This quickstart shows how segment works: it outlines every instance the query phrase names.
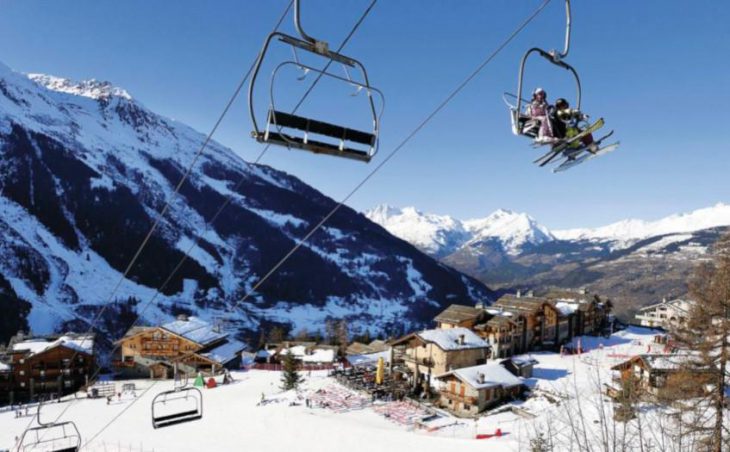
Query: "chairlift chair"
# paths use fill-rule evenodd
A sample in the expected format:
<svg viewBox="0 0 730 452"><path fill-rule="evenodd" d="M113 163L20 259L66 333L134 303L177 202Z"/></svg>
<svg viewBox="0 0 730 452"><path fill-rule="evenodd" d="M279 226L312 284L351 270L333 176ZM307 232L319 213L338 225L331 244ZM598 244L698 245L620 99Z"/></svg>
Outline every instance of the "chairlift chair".
<svg viewBox="0 0 730 452"><path fill-rule="evenodd" d="M304 32L300 18L300 0L295 0L295 9L294 16L295 26L300 38L288 35L277 31L269 34L258 57L249 84L249 111L253 127L252 135L258 142L308 151L315 153L347 158L365 162L369 162L377 152L379 140L379 126L384 104L383 93L370 85L366 69L358 60L330 50L327 42L317 40ZM359 91L365 91L369 105L369 113L372 118L372 131L365 131L285 112L277 108L274 96L274 85L277 75L281 69L293 65L306 73L312 72L335 81L347 83L356 88L355 96ZM260 129L254 109L254 89L258 75L271 43L275 38L292 48L294 55L294 60L285 61L277 66L272 73L270 84L270 102L265 127ZM301 63L296 55L297 49L324 57L345 68L345 77ZM361 73L362 81L357 81L351 77L348 68ZM379 95L381 107L378 111L375 106L374 95Z"/></svg>
<svg viewBox="0 0 730 452"><path fill-rule="evenodd" d="M187 374L183 374L183 379L179 378L180 374L176 372L174 384L174 389L161 392L154 397L151 408L152 416L152 424L155 429L168 426L201 419L203 415L203 396L201 391L197 387L188 386L188 381Z"/></svg>
<svg viewBox="0 0 730 452"><path fill-rule="evenodd" d="M81 447L81 436L74 422L69 421L44 423L41 420L40 414L43 401L41 399L38 406L37 417L38 426L29 428L25 430L18 444L18 451L27 452L78 452Z"/></svg>
<svg viewBox="0 0 730 452"><path fill-rule="evenodd" d="M576 84L576 100L574 104L576 109L580 110L582 94L581 82L577 72L574 67L563 60L568 55L570 47L571 25L571 13L570 0L566 0L566 28L564 48L562 52L556 50L546 51L537 47L530 48L523 56L521 60L519 72L517 92L516 94L505 93L504 99L509 108L511 121L512 132L516 135L521 135L536 139L536 134L534 130L529 127L530 118L522 112L522 102L529 102L523 98L523 80L526 63L529 57L534 53L544 58L552 64L567 70L572 73ZM512 104L506 97L509 97L516 99L516 104Z"/></svg>

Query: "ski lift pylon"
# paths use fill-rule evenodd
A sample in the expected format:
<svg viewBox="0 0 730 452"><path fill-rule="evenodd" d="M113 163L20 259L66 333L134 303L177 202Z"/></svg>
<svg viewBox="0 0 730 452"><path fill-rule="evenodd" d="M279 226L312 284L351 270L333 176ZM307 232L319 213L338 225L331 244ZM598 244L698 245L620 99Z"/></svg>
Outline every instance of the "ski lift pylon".
<svg viewBox="0 0 730 452"><path fill-rule="evenodd" d="M252 135L258 142L362 161L368 163L377 152L379 140L380 119L384 107L377 109L373 98L376 93L384 106L383 93L370 85L366 69L358 60L330 50L327 42L318 40L307 34L303 29L300 18L300 0L295 0L294 21L299 38L276 31L268 35L256 62L249 84L249 111L253 127ZM364 90L368 95L369 112L372 117L372 131L364 131L302 116L277 109L274 96L274 82L279 70L291 64L305 73L312 72L336 81L347 83L356 87L358 91ZM295 56L295 61L285 61L277 66L272 73L270 89L270 102L264 129L260 128L254 109L254 89L258 75L271 43L275 38L294 49L298 49L324 57L344 67L359 71L363 81L356 81L350 77L350 72L346 69L346 78L324 70L320 70L304 64ZM309 135L314 135L316 139L311 139Z"/></svg>
<svg viewBox="0 0 730 452"><path fill-rule="evenodd" d="M43 451L46 452L78 452L81 447L81 436L74 422L68 421L60 422L56 421L48 423L41 422L40 414L43 401L42 397L39 401L36 417L38 426L29 428L25 430L18 444L18 451L25 452Z"/></svg>

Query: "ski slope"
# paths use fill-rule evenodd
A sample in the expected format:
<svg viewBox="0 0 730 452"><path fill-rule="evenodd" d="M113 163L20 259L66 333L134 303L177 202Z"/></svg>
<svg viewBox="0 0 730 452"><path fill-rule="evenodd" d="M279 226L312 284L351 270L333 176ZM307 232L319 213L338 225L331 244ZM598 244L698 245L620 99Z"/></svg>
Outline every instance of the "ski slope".
<svg viewBox="0 0 730 452"><path fill-rule="evenodd" d="M375 450L416 450L420 452L461 451L514 451L523 449L537 430L563 416L566 409L582 409L582 416L589 421L596 420L595 404L589 402L601 397L595 389L596 377L610 382L610 367L631 355L646 352L655 332L648 329L632 328L607 338L582 337L581 344L588 352L578 356L564 356L547 352L531 354L539 361L534 377L525 381L533 390L533 396L525 402L512 403L537 417L530 420L509 411L481 417L478 421L448 417L440 419L436 431L415 430L389 420L377 413L373 407L339 413L323 408L307 408L303 399L319 389L337 384L322 371L304 375L306 380L298 398L294 391L281 392L279 388L280 373L258 370L234 372L235 384L204 390L204 416L202 420L154 430L150 423L150 404L155 393L172 387L172 381L136 380L138 400L127 397L107 405L105 399L82 399L45 406L43 411L44 419L50 419L68 407L63 419L76 421L85 444L117 415L123 413L86 446L84 450L99 451L132 450L157 451L225 451L240 450L263 451L329 451L368 452ZM0 413L0 447L12 448L15 437L21 435L30 418L15 419L13 411ZM493 433L498 427L503 431L503 437L483 440L474 439L476 434ZM259 407L263 393L268 402ZM561 404L551 403L550 398L561 400ZM589 428L600 429L592 422L588 422Z"/></svg>

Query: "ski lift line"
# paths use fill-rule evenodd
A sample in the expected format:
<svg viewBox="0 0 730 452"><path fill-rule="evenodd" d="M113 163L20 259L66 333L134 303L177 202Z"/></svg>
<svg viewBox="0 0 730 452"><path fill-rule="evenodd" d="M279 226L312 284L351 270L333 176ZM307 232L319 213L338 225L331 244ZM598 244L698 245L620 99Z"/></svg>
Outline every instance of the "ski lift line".
<svg viewBox="0 0 730 452"><path fill-rule="evenodd" d="M114 287L111 294L99 312L92 320L87 333L81 341L81 346L93 330L131 269L169 208L173 200L178 194L182 186L192 171L192 169L200 156L207 147L213 136L242 90L255 67L256 58L252 63L237 85L234 91L214 125L188 167L182 178L169 198L130 262ZM275 32L281 26L295 0L290 0L274 26ZM174 275L173 272L163 283L160 289L156 291L151 301L157 297L159 293L171 280ZM186 253L175 269L175 273L183 265L187 257ZM188 250L189 254L199 241L199 237ZM67 406L56 419L57 422L68 408ZM72 356L70 363L80 351L76 350ZM96 377L101 369L97 369L91 380ZM32 418L30 423L26 426L26 431L32 423ZM221 208L213 219L220 215ZM138 314L133 324L140 318ZM119 347L115 346L112 353Z"/></svg>
<svg viewBox="0 0 730 452"><path fill-rule="evenodd" d="M368 174L316 225L301 239L294 246L277 264L246 293L244 297L237 302L230 311L236 309L242 302L246 300L273 274L320 228L363 186L386 164L457 95L518 35L547 7L551 0L544 0L542 4L529 16L471 73L403 140ZM92 441L136 402L140 397L133 401L121 412L92 437ZM268 147L261 153L262 157ZM229 203L230 197L224 204Z"/></svg>
<svg viewBox="0 0 730 452"><path fill-rule="evenodd" d="M369 173L319 222L302 238L298 240L294 247L263 277L234 305L234 309L248 298L271 276L320 228L361 188L387 163L457 95L517 36L545 9L552 0L544 0L542 4L525 20L473 71L408 135Z"/></svg>
<svg viewBox="0 0 730 452"><path fill-rule="evenodd" d="M139 320L149 307L157 298L161 292L170 282L187 260L192 251L229 204L233 201L232 195L228 195L223 203L206 224L204 232L198 235L189 247L175 267L163 283L153 295L140 312L136 316L132 326ZM376 4L377 0L372 1L355 24L338 48L338 52L344 48ZM322 75L319 75L312 83L309 88L304 94L292 112L293 114L303 103L319 81ZM253 63L246 75L239 84L234 94L234 97L238 96L253 68ZM270 145L268 143L254 161L253 164L257 164L264 156ZM246 178L242 176L232 190L233 194L241 187ZM277 29L291 7L293 0L292 1L282 15L277 24ZM70 406L70 403L59 415L56 420L60 419ZM331 64L333 60L329 60L322 70L325 71ZM91 379L92 381L98 374L100 369L97 369ZM119 347L117 343L112 351L112 355ZM134 404L140 398L136 398L129 404ZM91 438L93 439L97 437L99 432ZM228 312L234 311L229 308ZM229 102L229 107L232 102ZM26 429L31 425L29 424Z"/></svg>

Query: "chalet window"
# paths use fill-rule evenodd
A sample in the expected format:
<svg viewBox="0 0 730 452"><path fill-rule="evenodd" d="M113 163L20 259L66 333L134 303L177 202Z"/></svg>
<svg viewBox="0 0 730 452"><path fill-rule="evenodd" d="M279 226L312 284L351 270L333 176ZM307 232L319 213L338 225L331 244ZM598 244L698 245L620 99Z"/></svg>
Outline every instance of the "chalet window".
<svg viewBox="0 0 730 452"><path fill-rule="evenodd" d="M71 387L71 381L69 380L65 380L64 382L64 386L67 387Z"/></svg>
<svg viewBox="0 0 730 452"><path fill-rule="evenodd" d="M470 410L471 408L471 406L467 404L464 404L464 409L466 410Z"/></svg>
<svg viewBox="0 0 730 452"><path fill-rule="evenodd" d="M63 374L66 375L70 375L71 371L70 369L63 369Z"/></svg>
<svg viewBox="0 0 730 452"><path fill-rule="evenodd" d="M25 359L20 359L19 362L20 364L24 364L25 363Z"/></svg>
<svg viewBox="0 0 730 452"><path fill-rule="evenodd" d="M63 359L61 360L62 365L67 367L68 366L71 364L71 360L67 358Z"/></svg>
<svg viewBox="0 0 730 452"><path fill-rule="evenodd" d="M153 340L160 340L161 336L159 332L155 332L154 334L153 332Z"/></svg>
<svg viewBox="0 0 730 452"><path fill-rule="evenodd" d="M24 370L20 370L19 373L19 375L23 376L25 375L25 371Z"/></svg>
<svg viewBox="0 0 730 452"><path fill-rule="evenodd" d="M20 382L20 386L23 387L27 386L26 385L26 383L24 382Z"/></svg>

